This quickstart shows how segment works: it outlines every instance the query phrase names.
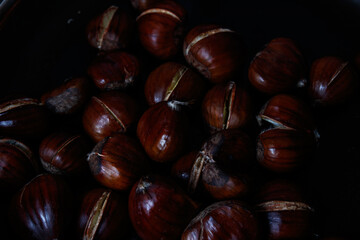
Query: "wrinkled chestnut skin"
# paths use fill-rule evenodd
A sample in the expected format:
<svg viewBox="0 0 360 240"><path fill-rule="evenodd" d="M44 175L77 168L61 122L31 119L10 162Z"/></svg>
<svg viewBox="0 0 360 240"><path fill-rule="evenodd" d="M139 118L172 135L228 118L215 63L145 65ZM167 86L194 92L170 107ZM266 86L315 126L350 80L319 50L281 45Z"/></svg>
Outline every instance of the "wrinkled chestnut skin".
<svg viewBox="0 0 360 240"><path fill-rule="evenodd" d="M233 239L244 240L254 240L258 239L258 224L254 215L242 202L235 200L228 201L216 202L206 208L201 212L192 220L183 233L181 239L184 240L229 240Z"/></svg>
<svg viewBox="0 0 360 240"><path fill-rule="evenodd" d="M301 85L305 79L306 73L306 64L303 56L293 40L286 38L276 38L266 45L265 49L256 54L250 65L248 75L251 84L258 90L271 95L285 92L294 89L298 84Z"/></svg>
<svg viewBox="0 0 360 240"><path fill-rule="evenodd" d="M273 128L260 133L257 144L257 160L261 165L269 170L276 172L290 172L299 168L311 160L316 146L314 136L303 131L286 128Z"/></svg>
<svg viewBox="0 0 360 240"><path fill-rule="evenodd" d="M108 51L125 48L128 46L133 38L135 23L134 19L129 13L122 9L115 6L111 6L100 15L90 21L88 25L86 30L87 36L88 41L90 45L100 50L104 51Z"/></svg>
<svg viewBox="0 0 360 240"><path fill-rule="evenodd" d="M137 135L148 156L153 160L157 162L165 162L174 161L183 154L187 140L187 135L189 130L188 126L189 122L188 117L179 102L175 101L171 101L169 102L161 102L154 105L144 112L138 123L137 130Z"/></svg>
<svg viewBox="0 0 360 240"><path fill-rule="evenodd" d="M90 83L88 79L83 77L73 78L65 82L56 88L42 95L41 100L42 104L43 104L52 112L56 114L71 114L79 110L90 97L90 92L91 88Z"/></svg>
<svg viewBox="0 0 360 240"><path fill-rule="evenodd" d="M12 227L15 233L22 237L21 239L35 239L40 240L67 239L66 234L69 228L71 222L72 204L71 206L72 198L71 193L67 185L60 177L54 175L44 174L43 175L39 175L26 184L14 197L9 213L12 220Z"/></svg>
<svg viewBox="0 0 360 240"><path fill-rule="evenodd" d="M44 107L40 103L37 99L27 98L20 98L0 103L0 135L13 136L17 136L27 138L36 138L42 136L46 131L49 125L48 120L48 113Z"/></svg>
<svg viewBox="0 0 360 240"><path fill-rule="evenodd" d="M84 129L95 142L99 142L104 138L116 132L127 132L130 127L136 123L140 114L140 110L138 104L133 97L121 92L113 91L99 93L99 96L93 96L84 111L82 120Z"/></svg>
<svg viewBox="0 0 360 240"><path fill-rule="evenodd" d="M331 106L335 105L340 104L346 101L354 94L356 89L358 86L358 77L355 71L350 64L337 57L327 56L314 61L311 68L310 76L309 93L315 103L320 105L327 106Z"/></svg>
<svg viewBox="0 0 360 240"><path fill-rule="evenodd" d="M158 2L162 1L160 0L131 0L131 3L134 8L140 12L142 12L150 8L155 4Z"/></svg>
<svg viewBox="0 0 360 240"><path fill-rule="evenodd" d="M195 27L186 35L183 46L183 53L185 58L189 64L198 70L201 74L214 83L218 83L227 81L236 77L241 69L241 66L244 62L246 58L246 53L244 45L239 34L235 32L216 25L201 25Z"/></svg>
<svg viewBox="0 0 360 240"><path fill-rule="evenodd" d="M173 62L168 62L161 65L151 72L146 81L144 91L147 102L149 105L153 105L159 102L164 101L176 100L181 101L193 101L200 100L203 96L205 94L206 86L205 80L198 74L187 67L181 64Z"/></svg>
<svg viewBox="0 0 360 240"><path fill-rule="evenodd" d="M125 52L112 52L104 53L98 57L88 68L88 73L91 77L97 87L102 90L114 90L124 88L134 83L139 73L139 63L137 58L133 55Z"/></svg>
<svg viewBox="0 0 360 240"><path fill-rule="evenodd" d="M204 120L208 125L212 131L216 131L224 129L230 129L242 127L249 123L253 116L252 101L249 95L245 90L241 88L234 82L230 81L230 82L215 85L212 89L208 91L203 100L202 105L202 115Z"/></svg>
<svg viewBox="0 0 360 240"><path fill-rule="evenodd" d="M183 28L186 13L185 9L180 5L174 1L168 0L164 0L152 6L152 8L146 10L140 14L137 18L138 32L141 44L151 54L161 59L168 59L175 56L179 51L181 46L184 30L184 26Z"/></svg>
<svg viewBox="0 0 360 240"><path fill-rule="evenodd" d="M111 190L99 188L100 189L93 189L86 194L82 200L80 211L80 215L78 219L78 232L81 239L96 239L100 240L104 239L120 239L128 235L130 231L130 220L128 214L128 208L127 197L126 195Z"/></svg>
<svg viewBox="0 0 360 240"><path fill-rule="evenodd" d="M145 153L137 140L129 136L118 133L117 133L105 138L97 144L89 155L88 160L91 171L96 180L103 185L112 189L121 190L125 190L130 189L133 185L147 169L148 163Z"/></svg>
<svg viewBox="0 0 360 240"><path fill-rule="evenodd" d="M0 139L0 191L3 193L7 191L11 192L15 192L25 185L25 184L35 176L38 170L38 165L34 158L31 150L27 146L20 142L16 140L12 139Z"/></svg>
<svg viewBox="0 0 360 240"><path fill-rule="evenodd" d="M197 206L175 182L168 178L153 175L151 176L144 176L133 186L129 198L129 215L134 228L142 240L155 240L162 239L166 240L171 239L179 239L184 229L191 219L196 213Z"/></svg>
<svg viewBox="0 0 360 240"><path fill-rule="evenodd" d="M53 174L57 174L76 175L80 175L84 173L87 169L87 164L86 160L87 156L91 149L91 145L87 138L80 134L73 134L66 132L55 132L42 140L39 147L39 154L41 162L45 170Z"/></svg>

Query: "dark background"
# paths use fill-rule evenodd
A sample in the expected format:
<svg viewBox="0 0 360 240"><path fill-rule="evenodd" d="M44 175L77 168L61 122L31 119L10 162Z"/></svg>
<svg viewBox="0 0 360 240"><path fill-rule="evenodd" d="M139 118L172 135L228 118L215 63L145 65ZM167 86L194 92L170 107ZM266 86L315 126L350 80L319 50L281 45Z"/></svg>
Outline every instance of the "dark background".
<svg viewBox="0 0 360 240"><path fill-rule="evenodd" d="M9 18L0 33L0 98L14 93L37 97L69 77L84 75L88 64L97 53L87 45L84 31L86 24L90 19L108 7L110 3L120 5L132 11L128 1L60 0L53 1L35 0L21 2ZM242 35L249 51L249 63L253 55L274 37L291 37L299 44L310 65L314 59L327 55L334 55L352 61L360 51L360 3L354 0L342 1L247 0L178 0L188 11L188 28L201 23L217 23L237 31ZM318 152L307 170L297 174L295 178L304 185L309 200L316 210L315 217L316 234L322 235L343 235L357 239L360 234L360 168L358 163L360 159L360 126L360 102L358 93L350 102L331 109L314 109L321 137ZM256 95L260 107L268 96ZM150 70L160 62L155 59L146 69ZM143 50L134 48L130 51L137 53ZM247 81L245 75L243 81Z"/></svg>

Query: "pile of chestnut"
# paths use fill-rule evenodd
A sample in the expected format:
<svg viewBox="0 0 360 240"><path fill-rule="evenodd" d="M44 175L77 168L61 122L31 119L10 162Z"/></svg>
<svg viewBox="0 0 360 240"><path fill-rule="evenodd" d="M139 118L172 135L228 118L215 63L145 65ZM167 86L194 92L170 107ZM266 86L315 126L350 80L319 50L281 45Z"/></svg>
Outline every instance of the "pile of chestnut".
<svg viewBox="0 0 360 240"><path fill-rule="evenodd" d="M334 56L325 56L313 62L310 69L299 47L293 39L276 37L253 57L248 69L248 79L242 76L247 57L247 51L239 33L219 25L200 25L188 30L186 26L186 10L174 0L131 0L132 5L138 12L137 18L118 6L111 6L89 22L86 32L89 44L98 50L98 55L88 67L87 75L69 79L59 86L45 93L38 99L27 97L13 98L0 103L0 190L3 197L1 201L1 231L9 234L7 239L134 239L154 240L163 239L237 239L242 240L279 239L326 239L315 234L312 217L315 211L301 191L288 177L311 164L321 138L313 114L314 108L327 108L344 104L354 95L359 81L355 71L348 62ZM143 59L128 50L129 45L138 43L148 54L161 63L148 73L142 73ZM253 91L263 94L265 100L259 110L254 102ZM64 121L76 122L77 129L68 129L60 124ZM273 180L264 182L258 181L264 174L271 175ZM299 95L298 91L306 92L307 99ZM139 80L145 75L145 81Z"/></svg>

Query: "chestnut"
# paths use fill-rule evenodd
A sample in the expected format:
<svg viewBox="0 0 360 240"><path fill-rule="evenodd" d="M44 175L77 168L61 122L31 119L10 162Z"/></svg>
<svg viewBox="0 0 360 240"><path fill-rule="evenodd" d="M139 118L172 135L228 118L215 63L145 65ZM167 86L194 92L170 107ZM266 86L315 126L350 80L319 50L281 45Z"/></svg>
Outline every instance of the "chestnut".
<svg viewBox="0 0 360 240"><path fill-rule="evenodd" d="M140 114L139 106L135 99L129 95L121 92L113 91L99 93L99 96L93 96L84 111L82 119L84 129L95 142L99 141L115 132L127 132L136 122Z"/></svg>
<svg viewBox="0 0 360 240"><path fill-rule="evenodd" d="M243 127L252 119L252 101L248 93L234 82L231 81L226 83L221 83L213 87L205 96L202 103L202 115L204 120L212 131L216 131L224 129L229 129Z"/></svg>
<svg viewBox="0 0 360 240"><path fill-rule="evenodd" d="M305 59L294 41L288 38L276 38L266 45L264 49L256 54L249 67L248 77L252 85L258 90L271 95L281 93L292 90L298 86L301 86L305 84L306 70L306 66Z"/></svg>
<svg viewBox="0 0 360 240"><path fill-rule="evenodd" d="M358 79L355 71L351 65L347 62L337 57L329 56L324 57L314 61L311 67L310 76L309 93L312 98L316 104L324 106L331 106L335 105L340 104L348 100L354 94L356 89L358 85Z"/></svg>
<svg viewBox="0 0 360 240"><path fill-rule="evenodd" d="M0 133L1 135L31 138L41 137L47 130L49 124L48 121L48 114L46 110L37 99L29 98L19 98L11 100L0 103Z"/></svg>
<svg viewBox="0 0 360 240"><path fill-rule="evenodd" d="M10 192L15 192L23 186L30 180L35 176L38 170L38 165L33 156L33 154L29 147L19 141L12 139L2 138L4 139L0 139L0 191L3 192L9 191Z"/></svg>
<svg viewBox="0 0 360 240"><path fill-rule="evenodd" d="M137 128L137 135L148 156L153 160L159 162L167 162L175 160L182 155L187 141L189 126L189 121L183 108L186 103L173 100L166 102L160 102L152 106L147 110L144 113L139 120Z"/></svg>
<svg viewBox="0 0 360 240"><path fill-rule="evenodd" d="M232 239L249 240L254 240L258 239L258 224L254 214L246 205L237 200L230 200L228 201L223 201L214 203L206 208L195 217L189 224L184 231L181 238L183 240L201 240L205 239L212 240L228 240Z"/></svg>
<svg viewBox="0 0 360 240"><path fill-rule="evenodd" d="M223 82L234 78L239 75L241 65L243 64L246 58L245 47L239 34L232 30L215 25L200 25L195 27L186 35L183 46L183 54L188 63L199 71L204 76L212 82L217 83Z"/></svg>
<svg viewBox="0 0 360 240"><path fill-rule="evenodd" d="M114 90L126 87L134 83L139 73L139 64L138 60L134 55L124 52L115 51L117 52L109 52L101 54L89 67L87 72L94 82L97 87L102 90Z"/></svg>
<svg viewBox="0 0 360 240"><path fill-rule="evenodd" d="M87 164L86 160L88 152L91 150L91 145L87 138L80 134L73 134L66 132L56 132L44 138L40 144L39 149L39 154L42 165L45 170L53 174L80 175L84 173L87 169Z"/></svg>
<svg viewBox="0 0 360 240"><path fill-rule="evenodd" d="M141 239L145 240L172 239L179 239L184 229L188 223L196 213L197 205L175 182L168 178L154 175L148 175L141 178L133 187L130 193L129 200L129 215L134 228Z"/></svg>
<svg viewBox="0 0 360 240"><path fill-rule="evenodd" d="M176 2L171 0L164 0L154 5L150 8L142 12L137 18L138 32L141 44L151 54L161 59L168 59L176 55L180 49L184 32L184 24L186 12L184 8Z"/></svg>
<svg viewBox="0 0 360 240"><path fill-rule="evenodd" d="M83 197L80 210L80 215L78 219L78 232L81 239L119 239L128 235L130 226L130 220L128 214L128 209L127 196L125 195L111 190L99 188L91 190Z"/></svg>
<svg viewBox="0 0 360 240"><path fill-rule="evenodd" d="M88 25L86 30L87 36L88 41L90 45L100 50L104 51L108 51L125 48L129 45L133 37L133 31L135 24L133 17L127 12L123 9L116 6L111 6L107 9L100 15L91 20Z"/></svg>
<svg viewBox="0 0 360 240"><path fill-rule="evenodd" d="M83 77L79 77L77 78L73 78L66 81L62 84L56 88L42 95L41 99L41 103L47 107L51 111L56 114L71 114L79 110L84 104L90 96L90 83L88 79Z"/></svg>
<svg viewBox="0 0 360 240"><path fill-rule="evenodd" d="M65 239L71 223L72 201L71 193L67 185L60 177L54 175L44 174L34 178L21 189L15 196L12 202L9 213L14 233L23 238L20 239L37 239L42 240Z"/></svg>
<svg viewBox="0 0 360 240"><path fill-rule="evenodd" d="M193 101L200 100L205 93L206 85L204 79L198 74L187 67L181 64L173 62L168 62L158 66L155 70L150 73L145 84L144 92L148 104L153 105L159 102L164 101L176 100L181 101Z"/></svg>
<svg viewBox="0 0 360 240"><path fill-rule="evenodd" d="M121 190L125 190L130 189L135 182L140 178L147 168L147 160L146 155L141 146L136 139L133 138L124 134L116 133L108 137L105 137L102 141L98 142L89 155L88 158L90 169L95 179L103 185L112 189Z"/></svg>
<svg viewBox="0 0 360 240"><path fill-rule="evenodd" d="M131 0L131 3L134 8L140 12L142 12L148 9L153 5L158 2L160 2L160 0Z"/></svg>

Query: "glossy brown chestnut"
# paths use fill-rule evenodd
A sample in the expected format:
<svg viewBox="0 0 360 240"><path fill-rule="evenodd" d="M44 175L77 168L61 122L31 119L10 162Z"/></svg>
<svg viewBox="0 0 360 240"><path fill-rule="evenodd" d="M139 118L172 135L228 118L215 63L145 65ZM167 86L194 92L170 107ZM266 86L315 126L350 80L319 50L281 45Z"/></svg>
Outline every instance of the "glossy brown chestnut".
<svg viewBox="0 0 360 240"><path fill-rule="evenodd" d="M277 180L265 184L258 195L258 200L259 204L257 206L258 215L263 227L264 237L269 240L302 239L311 239L311 221L313 209L307 204L305 202L299 190L293 184L288 181L281 180Z"/></svg>
<svg viewBox="0 0 360 240"><path fill-rule="evenodd" d="M140 12L142 12L148 9L158 2L162 1L160 0L131 0L131 3L134 8Z"/></svg>
<svg viewBox="0 0 360 240"><path fill-rule="evenodd" d="M168 59L176 55L180 49L184 32L184 22L186 13L183 7L174 1L168 0L164 0L152 6L153 7L144 11L137 17L138 30L140 41L144 48L153 55L161 59Z"/></svg>
<svg viewBox="0 0 360 240"><path fill-rule="evenodd" d="M150 107L141 117L138 123L137 130L137 135L148 156L153 160L159 162L166 162L175 160L182 155L187 141L188 129L189 122L187 114L184 111L183 107L184 102L180 102L173 100L174 101L160 102Z"/></svg>
<svg viewBox="0 0 360 240"><path fill-rule="evenodd" d="M179 239L184 229L191 219L196 213L197 206L183 190L170 179L163 177L151 175L153 176L144 176L133 186L129 198L129 213L131 221L138 235L144 240L155 240L162 239L166 240L171 239Z"/></svg>
<svg viewBox="0 0 360 240"><path fill-rule="evenodd" d="M40 103L38 100L31 98L20 98L0 103L0 135L12 136L29 137L39 137L43 135L46 131L48 127L48 114L46 110Z"/></svg>
<svg viewBox="0 0 360 240"><path fill-rule="evenodd" d="M105 138L97 144L89 155L88 158L90 169L95 179L103 185L112 189L121 190L125 190L130 189L133 185L142 175L147 169L148 164L146 155L141 146L136 140L129 136L118 133L117 133Z"/></svg>
<svg viewBox="0 0 360 240"><path fill-rule="evenodd" d="M10 217L12 220L12 226L16 234L22 237L21 239L35 239L40 240L67 239L66 234L69 229L69 224L71 223L72 201L72 197L67 185L60 177L54 175L44 174L36 177L24 186L14 197L10 211Z"/></svg>
<svg viewBox="0 0 360 240"><path fill-rule="evenodd" d="M91 144L86 137L80 134L73 134L65 132L55 132L42 140L39 147L39 154L42 165L45 170L53 174L59 174L76 175L80 175L87 171L87 164L86 160L87 156L91 149Z"/></svg>
<svg viewBox="0 0 360 240"><path fill-rule="evenodd" d="M301 86L305 84L306 68L306 64L303 56L294 41L288 38L276 38L266 45L265 49L256 54L250 65L248 75L251 84L259 91L269 94L274 94L281 93L292 90L298 86Z"/></svg>
<svg viewBox="0 0 360 240"><path fill-rule="evenodd" d="M258 224L254 215L242 202L235 200L218 202L217 202L207 207L192 220L183 233L181 239L184 240L228 240L232 239L245 240L254 240L258 239Z"/></svg>
<svg viewBox="0 0 360 240"><path fill-rule="evenodd" d="M287 128L274 128L261 132L259 135L257 145L257 161L264 167L275 172L290 172L295 170L307 163L311 160L316 146L315 139L313 135L303 131Z"/></svg>
<svg viewBox="0 0 360 240"><path fill-rule="evenodd" d="M146 81L144 90L146 99L149 105L153 105L156 103L163 101L177 100L180 101L193 101L200 100L203 96L205 94L206 84L203 78L199 75L184 65L173 62L168 62L161 65L151 72Z"/></svg>
<svg viewBox="0 0 360 240"><path fill-rule="evenodd" d="M125 52L118 52L112 52L104 53L97 58L88 68L88 73L91 77L98 88L104 90L113 90L117 89L124 88L134 83L139 73L139 63L137 58L133 55Z"/></svg>
<svg viewBox="0 0 360 240"><path fill-rule="evenodd" d="M140 114L138 103L130 96L124 93L115 91L108 92L103 92L98 95L92 97L83 114L83 118L82 118L84 129L93 140L97 142L108 136L116 132L127 132L130 127L136 123Z"/></svg>
<svg viewBox="0 0 360 240"><path fill-rule="evenodd" d="M80 77L78 78L73 78L66 81L58 87L42 95L41 100L42 104L46 106L51 112L58 114L71 114L79 110L90 97L90 81L86 78Z"/></svg>
<svg viewBox="0 0 360 240"><path fill-rule="evenodd" d="M0 139L0 191L4 193L5 191L15 192L25 185L25 184L35 176L38 170L38 165L34 158L31 150L25 145L17 140L3 138L5 139Z"/></svg>
<svg viewBox="0 0 360 240"><path fill-rule="evenodd" d="M234 82L230 81L230 82L219 84L214 86L205 96L202 103L202 115L204 120L212 131L216 131L224 129L230 129L242 127L246 125L252 118L252 101L248 93Z"/></svg>
<svg viewBox="0 0 360 240"><path fill-rule="evenodd" d="M231 30L215 25L200 25L192 29L185 38L183 48L183 54L188 63L194 67L204 76L214 83L217 83L226 81L236 77L241 69L241 66L244 62L246 58L245 47L239 34Z"/></svg>
<svg viewBox="0 0 360 240"><path fill-rule="evenodd" d="M78 222L78 232L81 239L96 239L100 240L105 239L120 239L127 236L130 231L130 220L128 214L127 196L108 189L93 189L86 194L83 199L81 205L80 214Z"/></svg>
<svg viewBox="0 0 360 240"><path fill-rule="evenodd" d="M116 6L111 6L106 10L102 14L91 20L86 29L88 41L90 45L100 50L107 51L125 48L129 45L133 37L134 31L135 22L133 18L129 13L122 9Z"/></svg>
<svg viewBox="0 0 360 240"><path fill-rule="evenodd" d="M335 57L329 56L318 59L314 61L311 68L310 77L309 93L312 98L316 104L328 106L339 104L344 102L350 98L354 94L356 89L358 86L358 79L355 70L350 66L349 62L343 61L342 59Z"/></svg>

